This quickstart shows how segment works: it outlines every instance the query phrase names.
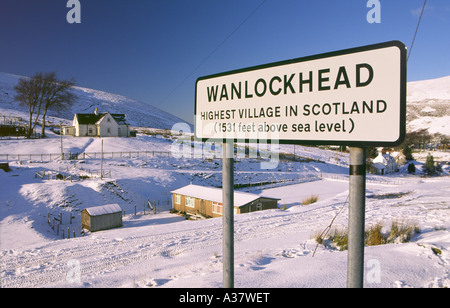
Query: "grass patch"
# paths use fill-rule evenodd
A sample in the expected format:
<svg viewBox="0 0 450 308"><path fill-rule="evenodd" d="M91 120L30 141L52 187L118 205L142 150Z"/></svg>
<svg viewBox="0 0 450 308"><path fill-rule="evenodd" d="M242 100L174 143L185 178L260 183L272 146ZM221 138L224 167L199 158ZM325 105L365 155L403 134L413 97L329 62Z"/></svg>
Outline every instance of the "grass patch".
<svg viewBox="0 0 450 308"><path fill-rule="evenodd" d="M413 235L421 232L420 228L416 224L408 222L400 222L396 220L391 223L391 227L389 232L383 232L383 224L380 222L371 226L365 230L365 246L374 246L392 243L405 243L411 241ZM342 251L348 249L348 231L344 228L334 228L325 239L321 232L316 232L314 236L316 242L325 246L332 246Z"/></svg>
<svg viewBox="0 0 450 308"><path fill-rule="evenodd" d="M398 241L402 243L404 243L409 242L414 234L417 234L421 232L420 228L415 224L411 223L407 223L401 222L394 220L391 225L391 230L388 236L387 237L387 242L390 243L394 243Z"/></svg>
<svg viewBox="0 0 450 308"><path fill-rule="evenodd" d="M365 245L368 246L374 246L386 244L387 240L387 238L382 232L383 227L382 223L377 223L368 228L365 232Z"/></svg>
<svg viewBox="0 0 450 308"><path fill-rule="evenodd" d="M348 230L335 228L331 233L330 240L333 243L342 251L343 251L348 249L348 232L346 231Z"/></svg>
<svg viewBox="0 0 450 308"><path fill-rule="evenodd" d="M410 194L412 192L399 192L397 193L390 193L375 195L368 195L367 198L374 199L382 200L387 199L394 199L401 198L405 196Z"/></svg>
<svg viewBox="0 0 450 308"><path fill-rule="evenodd" d="M440 249L433 247L431 249L435 255L442 255L442 251Z"/></svg>
<svg viewBox="0 0 450 308"><path fill-rule="evenodd" d="M343 228L335 228L333 229L332 229L328 236L324 237L323 232L319 231L318 231L314 234L314 238L317 243L326 246L330 246L338 249L342 251L347 250L348 248L348 235L347 231Z"/></svg>
<svg viewBox="0 0 450 308"><path fill-rule="evenodd" d="M302 200L302 205L307 205L312 204L318 201L319 198L318 195L311 195L311 196Z"/></svg>

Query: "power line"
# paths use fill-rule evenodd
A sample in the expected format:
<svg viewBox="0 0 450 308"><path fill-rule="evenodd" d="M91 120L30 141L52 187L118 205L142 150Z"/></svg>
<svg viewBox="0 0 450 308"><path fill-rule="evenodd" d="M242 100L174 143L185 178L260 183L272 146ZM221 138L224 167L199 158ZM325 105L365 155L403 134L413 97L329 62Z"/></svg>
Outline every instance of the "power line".
<svg viewBox="0 0 450 308"><path fill-rule="evenodd" d="M427 0L425 0L424 3L420 16L418 23L413 39L411 46L411 47L408 54L407 61L408 61L416 38L421 21L423 15Z"/></svg>
<svg viewBox="0 0 450 308"><path fill-rule="evenodd" d="M160 106L163 103L180 87L186 82L186 80L190 78L201 66L219 50L237 31L256 13L264 4L267 0L263 0L237 27L213 50L208 55L208 56L203 59L181 82L165 97L156 105L156 107Z"/></svg>

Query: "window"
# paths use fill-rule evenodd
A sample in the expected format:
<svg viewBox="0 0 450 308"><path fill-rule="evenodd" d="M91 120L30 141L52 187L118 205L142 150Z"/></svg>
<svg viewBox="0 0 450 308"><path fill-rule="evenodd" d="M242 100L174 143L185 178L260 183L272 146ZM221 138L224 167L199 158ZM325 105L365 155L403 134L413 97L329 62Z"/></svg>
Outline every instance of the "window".
<svg viewBox="0 0 450 308"><path fill-rule="evenodd" d="M108 116L107 121L107 122L111 122L111 120Z"/></svg>
<svg viewBox="0 0 450 308"><path fill-rule="evenodd" d="M181 204L181 195L175 194L175 204Z"/></svg>
<svg viewBox="0 0 450 308"><path fill-rule="evenodd" d="M223 213L223 204L221 203L216 202L212 202L212 212L218 214L222 215Z"/></svg>
<svg viewBox="0 0 450 308"><path fill-rule="evenodd" d="M257 211L261 211L263 209L262 204L263 203L257 203L256 208Z"/></svg>
<svg viewBox="0 0 450 308"><path fill-rule="evenodd" d="M107 128L107 133L110 134L111 132L110 128Z"/></svg>
<svg viewBox="0 0 450 308"><path fill-rule="evenodd" d="M93 134L93 132L92 128L89 128L89 134Z"/></svg>
<svg viewBox="0 0 450 308"><path fill-rule="evenodd" d="M196 208L195 207L195 198L191 197L186 197L186 204L184 204L188 207Z"/></svg>

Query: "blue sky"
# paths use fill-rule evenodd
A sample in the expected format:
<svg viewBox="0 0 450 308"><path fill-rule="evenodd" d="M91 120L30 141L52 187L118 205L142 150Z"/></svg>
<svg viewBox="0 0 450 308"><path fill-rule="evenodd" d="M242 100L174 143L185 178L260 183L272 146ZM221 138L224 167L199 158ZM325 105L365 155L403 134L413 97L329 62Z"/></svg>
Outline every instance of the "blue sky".
<svg viewBox="0 0 450 308"><path fill-rule="evenodd" d="M81 24L69 24L66 19L68 0L0 0L0 72L31 76L40 71L56 71L61 78L76 78L77 85L119 94L151 104L193 123L195 83L197 77L268 63L398 39L410 48L424 0L381 0L381 24L367 23L367 0L317 0L313 1L291 0L81 0ZM408 64L408 81L431 79L450 75L450 0L429 0Z"/></svg>

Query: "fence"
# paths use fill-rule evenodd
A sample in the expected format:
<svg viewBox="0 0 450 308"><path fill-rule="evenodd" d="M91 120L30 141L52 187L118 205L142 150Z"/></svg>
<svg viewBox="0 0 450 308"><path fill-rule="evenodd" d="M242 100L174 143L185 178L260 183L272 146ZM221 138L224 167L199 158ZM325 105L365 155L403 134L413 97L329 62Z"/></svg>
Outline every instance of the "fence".
<svg viewBox="0 0 450 308"><path fill-rule="evenodd" d="M34 139L41 139L41 133L32 133L28 138L21 134L11 135L0 135L0 140L17 140L21 139L25 140Z"/></svg>
<svg viewBox="0 0 450 308"><path fill-rule="evenodd" d="M387 177L372 177L366 176L366 183L378 184L391 185L404 185L409 183L409 182L396 179L392 179ZM319 178L325 179L338 180L345 181L349 181L349 175L338 174L328 173L321 173Z"/></svg>
<svg viewBox="0 0 450 308"><path fill-rule="evenodd" d="M33 160L44 162L48 162L59 159L71 160L100 159L102 156L102 152L90 152L88 153L84 152L82 153L53 153L31 154L0 154L0 160L8 162L8 161ZM173 157L176 157L169 151L129 151L123 152L103 152L103 158L103 159L124 158ZM308 158L297 155L282 153L277 153L280 160L309 162L311 161L320 162L322 161L312 158ZM222 159L222 154L213 152L209 153L203 153L206 151L202 151L201 156L197 157L198 153L194 153L194 158L209 159ZM250 158L261 160L267 160L264 157L272 157L272 154L266 154L263 158L260 154L253 158L248 152L245 152L243 157L241 153L235 153L235 159Z"/></svg>
<svg viewBox="0 0 450 308"><path fill-rule="evenodd" d="M52 180L75 181L83 180L95 177L112 178L111 171L109 170L102 170L86 169L80 168L79 170L84 174L73 174L65 172L50 170L44 171L38 172L40 171L35 171L35 178L39 178L43 179Z"/></svg>
<svg viewBox="0 0 450 308"><path fill-rule="evenodd" d="M48 211L47 222L51 228L56 234L57 236L61 235L63 239L65 238L69 239L71 238L76 238L77 234L84 236L84 233L79 231L79 227L72 225L72 222L75 218L71 212L68 213L69 217L65 219L66 223L63 223L63 213L61 212L57 215L49 213ZM65 232L67 229L67 233Z"/></svg>
<svg viewBox="0 0 450 308"><path fill-rule="evenodd" d="M147 157L145 158L152 157L170 157L172 152L166 151L130 151L128 152L103 152L103 157L104 159L109 158L132 158ZM71 154L72 159L81 159L92 158L96 159L102 157L102 152L83 153Z"/></svg>
<svg viewBox="0 0 450 308"><path fill-rule="evenodd" d="M59 159L73 160L96 159L100 159L102 156L102 152L91 152L87 153L83 152L84 153L53 153L31 154L0 154L0 160L5 161L35 160L38 161L47 162ZM174 157L170 151L129 151L125 152L103 152L103 160L104 159L120 158L163 157ZM223 159L221 155L212 155L202 154L202 158L208 156L207 159ZM236 158L244 158L239 156L239 155L235 153ZM262 159L264 158L258 157L254 159Z"/></svg>
<svg viewBox="0 0 450 308"><path fill-rule="evenodd" d="M50 161L55 160L61 157L61 156L60 152L59 154L0 154L0 160L6 161L10 161L31 160Z"/></svg>
<svg viewBox="0 0 450 308"><path fill-rule="evenodd" d="M40 154L0 154L0 160L5 161L35 160L46 162L61 159L61 153L44 153ZM104 159L111 158L128 158L151 157L170 157L172 152L166 151L130 151L128 152L103 152L103 157ZM86 153L63 153L62 156L63 159L71 160L88 159L100 159L102 156L102 152L96 152Z"/></svg>
<svg viewBox="0 0 450 308"><path fill-rule="evenodd" d="M278 187L290 185L299 184L315 181L320 180L321 178L312 174L311 176L302 176L299 178L286 179L269 181L260 182L236 183L234 184L234 188L238 190L240 189L242 190L249 191L254 188L259 189L262 187L265 189L275 188Z"/></svg>

